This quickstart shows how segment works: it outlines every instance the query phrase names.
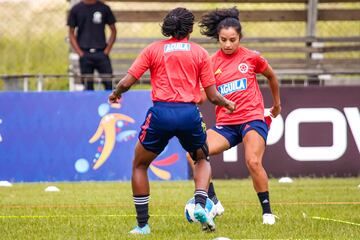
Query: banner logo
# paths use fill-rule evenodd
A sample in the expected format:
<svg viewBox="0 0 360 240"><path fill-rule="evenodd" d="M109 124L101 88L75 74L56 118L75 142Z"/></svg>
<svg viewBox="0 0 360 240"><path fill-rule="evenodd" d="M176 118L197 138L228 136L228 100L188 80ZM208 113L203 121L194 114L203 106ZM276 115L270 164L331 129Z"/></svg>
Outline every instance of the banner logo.
<svg viewBox="0 0 360 240"><path fill-rule="evenodd" d="M110 104L104 103L99 105L98 109L98 113L101 118L97 129L93 135L89 140L90 145L91 144L98 142L97 152L94 157L92 170L98 170L109 158L117 142L121 143L129 141L137 136L137 130L123 130L129 124L134 124L135 120L131 117L127 115L119 113L110 113L111 108L120 109L122 105L118 104ZM167 153L167 149L166 147L159 157L162 158L152 162L149 168L156 176L163 180L170 180L172 175L170 171L162 169L173 164L179 160L179 154L175 153L167 157L161 157ZM75 168L78 173L86 173L90 168L90 164L88 160L84 158L80 158L75 163Z"/></svg>

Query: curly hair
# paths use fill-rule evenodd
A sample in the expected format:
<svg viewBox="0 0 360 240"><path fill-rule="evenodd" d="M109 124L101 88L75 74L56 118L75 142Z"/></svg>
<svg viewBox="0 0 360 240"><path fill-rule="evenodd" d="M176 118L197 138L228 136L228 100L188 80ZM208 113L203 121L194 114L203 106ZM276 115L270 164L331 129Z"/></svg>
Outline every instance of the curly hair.
<svg viewBox="0 0 360 240"><path fill-rule="evenodd" d="M167 14L163 20L162 26L162 34L167 37L171 36L179 40L183 39L189 35L193 30L194 18L195 20L193 13L187 9L185 8L180 8L180 7L172 10Z"/></svg>
<svg viewBox="0 0 360 240"><path fill-rule="evenodd" d="M202 16L202 18L200 22L199 23L201 34L218 40L219 38L219 33L221 29L226 28L233 27L240 36L241 39L242 35L242 28L239 19L239 10L235 7L227 9L217 9L206 14Z"/></svg>

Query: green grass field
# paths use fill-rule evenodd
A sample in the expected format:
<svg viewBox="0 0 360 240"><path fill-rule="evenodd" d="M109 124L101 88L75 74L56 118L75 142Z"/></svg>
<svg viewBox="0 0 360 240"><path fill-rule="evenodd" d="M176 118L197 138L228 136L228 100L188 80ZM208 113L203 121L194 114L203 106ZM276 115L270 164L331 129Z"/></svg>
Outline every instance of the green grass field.
<svg viewBox="0 0 360 240"><path fill-rule="evenodd" d="M250 180L214 180L218 196L221 200L226 210L224 215L216 219L217 229L214 233L205 233L200 231L200 225L195 223L191 224L187 223L183 213L185 203L192 196L193 188L193 183L189 181L173 182L151 182L150 223L152 232L151 236L131 236L127 233L136 224L130 183L126 182L117 183L111 182L61 183L17 184L9 188L0 188L0 225L1 239L213 239L220 236L232 239L360 239L360 199L359 178L352 178L344 179L335 178L331 179L295 179L293 184L280 184L276 179L270 180L271 197L273 211L279 218L275 226L265 226L261 224L261 210ZM44 192L44 188L49 185L55 185L61 188L61 192Z"/></svg>

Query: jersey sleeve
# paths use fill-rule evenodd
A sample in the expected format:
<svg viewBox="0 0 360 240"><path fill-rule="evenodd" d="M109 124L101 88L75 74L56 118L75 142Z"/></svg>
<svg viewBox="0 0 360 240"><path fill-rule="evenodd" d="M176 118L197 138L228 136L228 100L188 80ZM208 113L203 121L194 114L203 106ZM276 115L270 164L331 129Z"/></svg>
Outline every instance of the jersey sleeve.
<svg viewBox="0 0 360 240"><path fill-rule="evenodd" d="M203 88L205 88L215 84L215 79L210 57L206 51L204 50L203 52L202 61L200 65L200 81Z"/></svg>
<svg viewBox="0 0 360 240"><path fill-rule="evenodd" d="M143 74L150 68L151 60L151 54L150 50L151 50L150 46L149 46L145 48L136 59L127 72L137 79L140 79Z"/></svg>
<svg viewBox="0 0 360 240"><path fill-rule="evenodd" d="M76 17L76 12L75 8L72 8L69 13L67 21L67 25L72 28L74 28L78 26L77 20Z"/></svg>
<svg viewBox="0 0 360 240"><path fill-rule="evenodd" d="M116 21L116 19L110 7L107 6L106 9L107 9L106 14L105 23L109 25L113 25Z"/></svg>
<svg viewBox="0 0 360 240"><path fill-rule="evenodd" d="M267 60L260 55L261 54L256 54L255 56L256 66L255 73L262 73L267 69L268 65L268 64Z"/></svg>

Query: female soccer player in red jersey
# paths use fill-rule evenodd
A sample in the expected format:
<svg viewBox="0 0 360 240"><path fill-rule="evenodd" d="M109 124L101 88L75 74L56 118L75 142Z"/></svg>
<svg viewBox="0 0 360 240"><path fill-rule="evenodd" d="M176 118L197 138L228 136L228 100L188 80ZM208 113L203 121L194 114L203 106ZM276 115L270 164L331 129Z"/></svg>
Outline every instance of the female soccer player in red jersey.
<svg viewBox="0 0 360 240"><path fill-rule="evenodd" d="M254 188L259 198L263 212L263 224L275 224L275 216L271 213L268 185L268 177L262 165L262 159L265 149L268 132L268 128L264 118L264 102L256 78L257 73L264 75L268 80L273 99L273 105L270 111L272 117L276 117L281 111L279 88L277 79L271 67L264 58L257 53L241 46L240 41L242 34L242 28L239 19L239 11L235 8L217 10L210 12L203 16L200 25L202 34L218 40L220 48L212 57L212 64L215 75L217 89L224 97L236 103L237 109L230 115L226 113L226 108L219 106L216 107L216 125L207 131L207 139L209 147L209 154L212 155L218 154L242 142L244 143L245 157L247 167L252 177ZM209 193L214 192L210 183Z"/></svg>
<svg viewBox="0 0 360 240"><path fill-rule="evenodd" d="M129 69L127 75L117 84L116 88L109 97L109 102L113 103L119 100L122 93L128 90L143 74L146 70L150 69L151 77L153 107L149 109L141 129L135 151L132 173L132 186L134 203L136 208L138 225L129 233L134 234L150 234L148 223L149 184L147 173L148 168L151 163L163 150L174 135L178 138L182 146L193 158L196 163L194 175L195 185L195 217L202 225L202 229L212 231L216 228L212 218L204 208L207 196L207 191L211 174L211 169L208 156L208 147L206 141L206 132L203 128L201 115L196 105L201 100L200 83L204 88L206 95L212 103L223 107L231 113L235 108L234 102L228 100L217 92L209 55L203 48L196 44L188 41L193 28L194 18L193 14L185 8L176 8L168 13L163 21L162 28L163 35L172 38L165 40L154 42L144 49Z"/></svg>

